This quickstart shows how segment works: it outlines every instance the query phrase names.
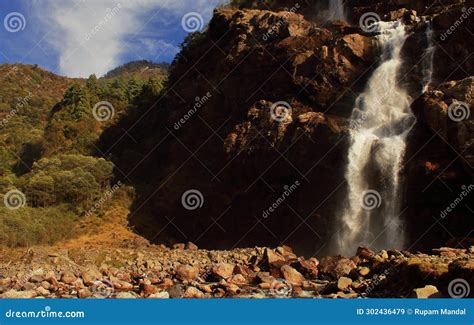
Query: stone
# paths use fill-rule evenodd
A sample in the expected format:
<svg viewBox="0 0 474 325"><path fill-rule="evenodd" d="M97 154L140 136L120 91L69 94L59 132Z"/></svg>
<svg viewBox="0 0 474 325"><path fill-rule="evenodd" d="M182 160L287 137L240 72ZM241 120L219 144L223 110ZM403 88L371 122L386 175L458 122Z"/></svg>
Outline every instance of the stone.
<svg viewBox="0 0 474 325"><path fill-rule="evenodd" d="M77 278L76 277L72 272L66 271L67 272L63 272L63 274L61 276L61 282L65 283L66 284L71 284L75 282Z"/></svg>
<svg viewBox="0 0 474 325"><path fill-rule="evenodd" d="M302 259L298 260L299 261L291 266L293 266L308 279L316 279L318 275L318 269L319 261L315 258L311 258L307 260Z"/></svg>
<svg viewBox="0 0 474 325"><path fill-rule="evenodd" d="M184 294L184 290L182 285L178 284L169 288L167 291L169 294L170 298L182 298Z"/></svg>
<svg viewBox="0 0 474 325"><path fill-rule="evenodd" d="M189 286L184 293L183 298L203 298L205 294L198 289L192 286Z"/></svg>
<svg viewBox="0 0 474 325"><path fill-rule="evenodd" d="M368 260L372 258L375 254L373 251L366 247L358 247L356 255L363 259L367 259Z"/></svg>
<svg viewBox="0 0 474 325"><path fill-rule="evenodd" d="M178 277L182 280L192 281L192 280L196 279L199 275L199 273L197 269L191 266L180 264L176 269L176 273Z"/></svg>
<svg viewBox="0 0 474 325"><path fill-rule="evenodd" d="M211 270L214 275L216 275L221 278L225 279L229 279L233 274L234 268L236 267L232 264L226 263L220 263L215 265L214 265Z"/></svg>
<svg viewBox="0 0 474 325"><path fill-rule="evenodd" d="M191 242L187 242L189 243L186 243L186 248L187 250L196 251L198 250L198 246Z"/></svg>
<svg viewBox="0 0 474 325"><path fill-rule="evenodd" d="M284 278L292 285L295 286L301 286L303 281L305 280L302 274L292 267L288 265L285 265L280 268Z"/></svg>
<svg viewBox="0 0 474 325"><path fill-rule="evenodd" d="M173 249L180 250L184 250L185 248L185 244L183 243L177 243L173 245Z"/></svg>
<svg viewBox="0 0 474 325"><path fill-rule="evenodd" d="M18 291L14 290L10 290L0 295L0 298L22 299L25 299L34 298L37 296L37 292L34 290Z"/></svg>
<svg viewBox="0 0 474 325"><path fill-rule="evenodd" d="M140 287L140 289L145 295L146 296L157 293L159 291L157 287L153 285L149 284L142 284Z"/></svg>
<svg viewBox="0 0 474 325"><path fill-rule="evenodd" d="M162 289L167 289L173 286L174 285L174 281L173 280L169 278L166 278L157 286Z"/></svg>
<svg viewBox="0 0 474 325"><path fill-rule="evenodd" d="M40 285L37 289L36 287L36 293L37 291L38 295L42 296L46 296L50 295L50 291L46 289L41 286Z"/></svg>
<svg viewBox="0 0 474 325"><path fill-rule="evenodd" d="M361 276L365 277L366 276L370 273L370 268L366 267L362 267L360 268L359 268L358 272Z"/></svg>
<svg viewBox="0 0 474 325"><path fill-rule="evenodd" d="M272 267L280 268L282 266L286 264L286 260L284 257L277 253L273 250L269 248L268 247L265 251L265 257L267 261L269 266Z"/></svg>
<svg viewBox="0 0 474 325"><path fill-rule="evenodd" d="M115 295L115 298L122 299L135 299L136 297L136 296L129 292L120 292Z"/></svg>
<svg viewBox="0 0 474 325"><path fill-rule="evenodd" d="M110 279L110 281L115 289L123 291L129 291L133 289L133 284L130 283L126 281L123 281L115 277L111 276Z"/></svg>
<svg viewBox="0 0 474 325"><path fill-rule="evenodd" d="M256 276L257 281L260 283L266 283L271 284L275 279L274 277L270 276L271 275L267 272L258 272Z"/></svg>
<svg viewBox="0 0 474 325"><path fill-rule="evenodd" d="M85 288L86 289L80 289L78 292L78 297L81 298L88 298L92 297L92 293L89 289Z"/></svg>
<svg viewBox="0 0 474 325"><path fill-rule="evenodd" d="M30 283L31 282L36 283L42 282L44 280L43 275L37 274L34 275L29 278Z"/></svg>
<svg viewBox="0 0 474 325"><path fill-rule="evenodd" d="M431 285L426 285L425 287L421 288L414 289L414 293L413 294L415 298L436 298L440 297L440 294L438 290L435 286Z"/></svg>
<svg viewBox="0 0 474 325"><path fill-rule="evenodd" d="M341 277L349 274L352 270L356 268L356 264L351 260L341 256L335 256L333 257L326 257L322 258L320 263L318 267L320 272L324 274L329 275L334 278L337 279Z"/></svg>
<svg viewBox="0 0 474 325"><path fill-rule="evenodd" d="M339 279L337 285L339 289L343 291L349 288L352 284L352 279L346 277L342 277L340 278Z"/></svg>
<svg viewBox="0 0 474 325"><path fill-rule="evenodd" d="M10 286L11 282L12 282L11 279L12 278L2 278L4 279L0 279L0 286L4 286L6 287Z"/></svg>
<svg viewBox="0 0 474 325"><path fill-rule="evenodd" d="M160 292L149 295L148 298L161 299L169 299L170 297L169 293L165 291L161 292Z"/></svg>
<svg viewBox="0 0 474 325"><path fill-rule="evenodd" d="M243 285L248 283L244 276L240 274L236 274L230 278L229 283L240 285Z"/></svg>
<svg viewBox="0 0 474 325"><path fill-rule="evenodd" d="M91 285L96 281L101 279L102 278L102 274L96 269L90 268L82 272L81 276L83 280L83 282L87 285Z"/></svg>

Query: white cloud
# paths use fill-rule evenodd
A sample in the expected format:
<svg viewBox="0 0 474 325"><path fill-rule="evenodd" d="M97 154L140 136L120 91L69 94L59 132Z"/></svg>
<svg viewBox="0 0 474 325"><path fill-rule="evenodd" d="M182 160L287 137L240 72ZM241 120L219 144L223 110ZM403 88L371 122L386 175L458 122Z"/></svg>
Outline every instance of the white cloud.
<svg viewBox="0 0 474 325"><path fill-rule="evenodd" d="M176 47L159 37L167 34L167 30L157 30L151 38L149 30L153 21L159 20L161 25L171 28L169 24L180 24L181 16L190 11L200 12L208 20L218 0L64 0L60 1L52 0L35 0L30 3L30 8L47 35L44 40L52 45L59 55L58 69L60 73L72 77L86 77L93 73L100 76L120 64L120 56L137 50L137 57L141 56L139 51L148 52L156 51L156 56L165 51L177 51ZM131 43L125 42L128 37L133 39Z"/></svg>

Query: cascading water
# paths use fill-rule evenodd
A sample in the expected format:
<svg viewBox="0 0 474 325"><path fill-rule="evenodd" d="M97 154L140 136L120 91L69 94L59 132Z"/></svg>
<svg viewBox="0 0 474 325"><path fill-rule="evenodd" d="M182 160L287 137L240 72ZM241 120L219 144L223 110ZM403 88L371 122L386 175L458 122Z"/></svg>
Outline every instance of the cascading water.
<svg viewBox="0 0 474 325"><path fill-rule="evenodd" d="M352 114L353 126L351 132L351 144L348 156L348 164L345 176L348 184L348 201L338 226L342 226L337 235L338 252L344 254L352 254L359 245L366 245L375 249L388 248L402 248L404 243L404 233L400 215L400 172L406 145L406 137L416 122L415 118L410 109L411 102L407 93L398 84L399 71L402 64L401 50L407 38L404 26L399 22L379 22L374 26L379 34L378 39L382 49L381 64L372 75L364 92L358 97Z"/></svg>
<svg viewBox="0 0 474 325"><path fill-rule="evenodd" d="M429 24L426 31L426 36L428 45L426 49L424 54L423 67L423 93L427 91L429 86L432 82L433 74L433 63L435 51L436 47L433 40L434 34L431 24Z"/></svg>
<svg viewBox="0 0 474 325"><path fill-rule="evenodd" d="M329 0L329 11L330 19L333 19L346 20L345 9L343 0Z"/></svg>

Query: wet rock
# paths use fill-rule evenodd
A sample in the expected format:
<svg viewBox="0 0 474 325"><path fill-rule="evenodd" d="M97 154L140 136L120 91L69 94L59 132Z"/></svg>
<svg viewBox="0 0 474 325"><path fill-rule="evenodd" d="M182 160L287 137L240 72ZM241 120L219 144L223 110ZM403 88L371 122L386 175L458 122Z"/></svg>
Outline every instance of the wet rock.
<svg viewBox="0 0 474 325"><path fill-rule="evenodd" d="M283 265L280 269L285 279L294 286L301 286L303 281L305 280L302 274L292 267L287 265Z"/></svg>
<svg viewBox="0 0 474 325"><path fill-rule="evenodd" d="M274 280L275 282L275 278L271 276L270 275L268 272L258 272L256 276L256 281L257 279L258 283L266 283L271 284Z"/></svg>
<svg viewBox="0 0 474 325"><path fill-rule="evenodd" d="M365 277L366 276L370 273L370 268L366 267L362 267L360 268L359 268L358 272L361 276Z"/></svg>

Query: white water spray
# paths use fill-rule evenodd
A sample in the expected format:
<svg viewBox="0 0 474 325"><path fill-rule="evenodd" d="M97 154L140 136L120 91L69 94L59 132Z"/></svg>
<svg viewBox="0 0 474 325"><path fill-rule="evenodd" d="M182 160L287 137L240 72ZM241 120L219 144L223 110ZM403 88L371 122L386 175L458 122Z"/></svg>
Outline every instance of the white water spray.
<svg viewBox="0 0 474 325"><path fill-rule="evenodd" d="M436 47L433 40L434 33L430 23L426 31L426 35L428 46L424 52L423 71L423 94L428 90L429 86L432 82L433 74L433 70L434 66L433 63Z"/></svg>
<svg viewBox="0 0 474 325"><path fill-rule="evenodd" d="M364 92L357 99L352 115L352 120L357 121L351 132L351 145L349 150L348 165L345 176L348 184L348 201L340 221L343 228L338 232L337 239L338 252L346 255L353 254L358 245L366 245L374 249L391 248L402 248L404 244L404 233L400 215L400 172L406 146L406 137L416 122L415 118L410 109L411 102L407 92L398 85L398 77L402 62L400 52L407 38L404 26L399 22L378 22L376 27L379 34L378 39L382 49L381 64L372 75Z"/></svg>
<svg viewBox="0 0 474 325"><path fill-rule="evenodd" d="M330 19L346 20L346 15L345 11L344 2L343 0L329 0L329 11Z"/></svg>

